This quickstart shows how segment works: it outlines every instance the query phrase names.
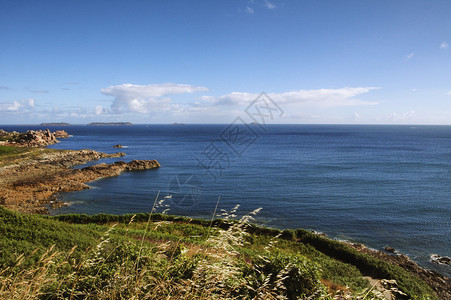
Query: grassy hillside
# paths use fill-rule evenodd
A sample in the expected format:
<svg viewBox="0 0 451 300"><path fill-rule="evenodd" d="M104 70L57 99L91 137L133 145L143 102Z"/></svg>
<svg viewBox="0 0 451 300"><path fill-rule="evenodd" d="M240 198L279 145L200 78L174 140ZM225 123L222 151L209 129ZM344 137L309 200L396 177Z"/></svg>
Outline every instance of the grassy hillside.
<svg viewBox="0 0 451 300"><path fill-rule="evenodd" d="M338 299L339 295L351 298L379 299L381 295L363 276L391 280L391 286L414 299L436 299L431 289L419 279L402 269L359 253L343 244L321 237L304 230L282 231L249 225L253 213L238 221L222 220L206 221L158 214L117 215L69 215L54 217L18 214L0 207L0 299L132 299L209 299L213 298L222 299L243 298L262 299L294 299L298 297L314 299Z"/></svg>

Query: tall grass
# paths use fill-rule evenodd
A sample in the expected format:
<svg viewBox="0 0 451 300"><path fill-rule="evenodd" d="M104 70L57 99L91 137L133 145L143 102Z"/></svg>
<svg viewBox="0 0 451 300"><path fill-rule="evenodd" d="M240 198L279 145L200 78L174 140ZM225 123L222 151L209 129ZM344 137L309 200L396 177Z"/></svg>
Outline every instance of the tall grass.
<svg viewBox="0 0 451 300"><path fill-rule="evenodd" d="M235 221L238 206L230 211L222 211L222 220L217 220L214 213L211 220L194 220L155 213L154 209L148 214L120 216L101 215L93 216L73 215L54 218L21 215L0 208L0 234L0 244L8 251L8 255L0 249L0 299L299 299L382 299L381 292L369 286L362 288L337 285L326 280L327 274L342 268L357 276L361 276L357 269L327 256L307 244L298 243L300 239L308 240L304 232L286 231L258 228L250 223L259 210L252 211ZM411 294L411 298L427 298L424 290L419 293ZM164 207L157 195L153 207ZM57 219L82 223L86 225L68 224ZM3 236L15 242L10 246ZM22 255L16 249L26 249ZM30 248L35 242L35 249Z"/></svg>

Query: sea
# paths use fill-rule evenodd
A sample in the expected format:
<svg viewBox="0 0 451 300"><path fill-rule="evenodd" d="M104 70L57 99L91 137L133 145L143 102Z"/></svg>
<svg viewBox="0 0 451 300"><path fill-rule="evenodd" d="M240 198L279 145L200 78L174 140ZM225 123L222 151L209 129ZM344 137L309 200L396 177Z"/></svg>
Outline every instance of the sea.
<svg viewBox="0 0 451 300"><path fill-rule="evenodd" d="M91 149L108 153L125 152L125 157L90 162L77 168L102 162L111 163L120 160L125 161L155 159L161 163L161 168L144 171L126 172L119 176L100 179L89 183L91 189L58 195L69 205L50 211L53 215L73 213L95 214L100 213L123 214L155 211L162 213L209 219L216 210L216 216L235 214L237 218L261 208L253 220L258 224L274 228L289 229L303 228L327 234L330 238L361 243L378 251L389 245L423 266L451 277L451 266L439 265L430 262L431 254L451 257L451 126L333 125L266 125L235 123L231 124L199 125L189 124L113 126L51 126L52 131L64 129L72 136L48 148L61 149ZM0 126L5 130L45 129L41 126ZM112 148L119 143L123 148Z"/></svg>

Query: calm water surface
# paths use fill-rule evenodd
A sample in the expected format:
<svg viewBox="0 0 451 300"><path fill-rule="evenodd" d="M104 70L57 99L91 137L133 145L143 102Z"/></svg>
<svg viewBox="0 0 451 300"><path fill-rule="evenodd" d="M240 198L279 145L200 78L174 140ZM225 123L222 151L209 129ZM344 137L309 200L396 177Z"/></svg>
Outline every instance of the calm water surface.
<svg viewBox="0 0 451 300"><path fill-rule="evenodd" d="M157 159L163 167L154 170L124 173L118 177L102 179L90 183L93 189L60 195L72 205L51 212L55 214L76 213L113 213L118 214L150 211L158 191L164 196L172 195L172 199L165 199L170 208L169 213L210 219L219 196L221 196L219 207L228 210L240 203L240 213L245 213L260 207L264 208L257 216L257 223L278 228L305 228L325 232L331 237L363 243L377 250L389 245L406 254L422 265L451 276L450 266L437 266L429 262L430 255L435 253L451 257L451 126L414 126L276 125L231 128L226 125L136 125L132 126L84 126L52 127L52 130L64 129L74 136L50 147L58 149L91 149L110 153L118 150L128 154L120 160L130 161L134 159ZM42 129L38 127L1 126L6 130ZM115 144L125 145L123 149L112 149ZM119 159L107 159L102 162L113 162Z"/></svg>

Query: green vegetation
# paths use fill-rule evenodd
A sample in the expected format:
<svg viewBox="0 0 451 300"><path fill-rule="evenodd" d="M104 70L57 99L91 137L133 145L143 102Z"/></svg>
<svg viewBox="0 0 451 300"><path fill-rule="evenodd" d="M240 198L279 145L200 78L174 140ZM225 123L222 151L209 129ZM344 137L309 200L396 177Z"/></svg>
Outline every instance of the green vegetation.
<svg viewBox="0 0 451 300"><path fill-rule="evenodd" d="M29 151L29 148L23 147L4 146L0 146L0 158L2 158L9 155L14 156L21 153Z"/></svg>
<svg viewBox="0 0 451 300"><path fill-rule="evenodd" d="M28 156L32 153L36 152L38 150L35 148L21 147L5 146L1 145L0 148L0 166L4 166L18 161Z"/></svg>
<svg viewBox="0 0 451 300"><path fill-rule="evenodd" d="M64 215L55 217L19 214L0 207L0 299L182 299L233 299L237 298L262 299L292 299L301 298L320 299L333 299L340 296L358 299L378 299L382 295L370 286L364 275L369 275L375 278L396 280L398 289L414 299L436 299L431 289L418 278L402 269L360 253L341 243L321 237L305 230L279 230L250 225L254 211L238 221L226 219L210 221L158 214L114 215Z"/></svg>
<svg viewBox="0 0 451 300"><path fill-rule="evenodd" d="M64 150L60 150L43 148L27 147L22 147L6 146L0 145L0 167L5 166L10 164L32 159L36 159L44 154L49 153L61 151L66 151Z"/></svg>

